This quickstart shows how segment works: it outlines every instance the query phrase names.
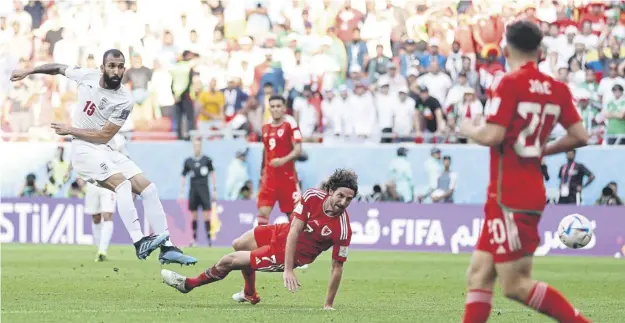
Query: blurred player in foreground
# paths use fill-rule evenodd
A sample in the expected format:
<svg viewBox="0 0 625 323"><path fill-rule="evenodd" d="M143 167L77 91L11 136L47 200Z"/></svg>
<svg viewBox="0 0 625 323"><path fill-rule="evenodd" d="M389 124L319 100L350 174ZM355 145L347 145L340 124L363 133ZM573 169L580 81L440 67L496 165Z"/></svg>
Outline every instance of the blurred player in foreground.
<svg viewBox="0 0 625 323"><path fill-rule="evenodd" d="M324 185L323 190L309 189L302 196L295 208L290 223L258 226L239 237L233 243L233 247L236 251L221 258L215 265L196 277L187 278L172 271L163 269L161 273L164 283L185 294L197 287L224 279L233 270L241 270L245 281L245 288L231 297L236 301L256 304L261 301L255 287L255 271L274 272L283 272L284 286L293 293L300 285L294 273L294 268L311 263L324 251L333 246L331 276L324 308L332 311L335 297L339 287L352 235L349 216L346 209L358 191L357 175L352 171L340 169L334 172Z"/></svg>
<svg viewBox="0 0 625 323"><path fill-rule="evenodd" d="M282 96L274 95L269 98L269 108L272 119L271 123L265 124L262 129L264 149L263 154L263 162L261 168L261 181L257 202L259 211L258 220L258 225L265 225L269 223L270 214L276 202L279 202L281 212L286 213L289 218L300 195L298 179L295 169L295 161L301 152L302 137L295 119L291 116L286 114L286 101Z"/></svg>
<svg viewBox="0 0 625 323"><path fill-rule="evenodd" d="M586 145L589 137L582 123L567 85L539 72L537 68L542 34L537 25L527 21L518 21L507 26L506 34L507 45L504 49L511 71L501 79L486 106L487 124L477 127L469 121L461 124L461 133L479 144L490 147L490 180L485 208L485 221L468 272L468 291L463 322L486 322L490 314L495 280L499 278L505 296L528 306L561 322L590 322L573 307L560 292L543 282L534 281L531 276L533 255L540 241L538 226L545 203L545 190L541 168L541 159L545 156L563 152ZM565 136L553 142L546 144L553 129L558 122L568 131Z"/></svg>
<svg viewBox="0 0 625 323"><path fill-rule="evenodd" d="M83 68L76 66L69 67L62 64L44 64L33 69L14 70L11 76L11 81L19 81L33 74L63 75L78 83L78 103L72 113L72 125L52 123L52 127L58 135L69 135L73 137L71 162L73 168L81 178L93 184L97 184L116 193L118 211L133 241L138 259L145 259L156 249L161 248L159 259L161 263L193 264L197 262L195 258L185 255L169 241L169 234L166 216L162 206L156 186L147 179L135 163L122 154L115 150L113 137L117 134L131 112L134 104L130 90L120 85L125 69L125 58L118 49L110 49L104 53L100 70ZM141 196L146 216L158 235L143 236L133 198L133 192Z"/></svg>
<svg viewBox="0 0 625 323"><path fill-rule="evenodd" d="M112 238L114 226L113 217L115 210L115 193L109 190L87 182L86 185L86 190L84 198L84 213L92 215L92 231L95 245L98 247L98 250L95 261L100 262L107 260L107 252ZM113 138L116 144L115 146L117 151L128 157L128 153L125 144L125 139L121 134L116 134Z"/></svg>

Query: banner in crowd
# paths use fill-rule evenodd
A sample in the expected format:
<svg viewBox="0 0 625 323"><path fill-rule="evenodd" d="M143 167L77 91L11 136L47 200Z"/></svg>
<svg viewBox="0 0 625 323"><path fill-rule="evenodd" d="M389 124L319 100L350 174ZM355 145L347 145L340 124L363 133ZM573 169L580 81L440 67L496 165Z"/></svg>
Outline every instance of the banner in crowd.
<svg viewBox="0 0 625 323"><path fill-rule="evenodd" d="M483 222L483 207L475 205L430 205L387 203L353 203L349 209L352 231L352 248L357 249L460 253L472 251L477 242ZM555 205L546 209L540 224L541 245L535 255L559 254L566 255L621 256L625 251L625 207L584 207ZM91 217L84 214L82 200L38 198L34 199L11 198L1 200L0 243L92 244ZM233 240L253 227L257 212L254 201L228 201L217 203L216 214L219 220L219 229L214 238L214 244L218 246L229 246ZM579 250L567 249L558 239L556 229L561 218L572 213L581 213L591 220L595 234L589 245ZM165 200L164 205L168 218L172 242L182 247L192 243L191 215L186 209L186 201ZM112 243L129 244L130 239L119 217L115 214L116 225ZM205 245L207 241L202 220L198 222L198 244ZM277 211L272 214L272 223L287 222L287 217ZM139 215L143 213L140 200L137 204ZM147 223L140 215L145 227Z"/></svg>

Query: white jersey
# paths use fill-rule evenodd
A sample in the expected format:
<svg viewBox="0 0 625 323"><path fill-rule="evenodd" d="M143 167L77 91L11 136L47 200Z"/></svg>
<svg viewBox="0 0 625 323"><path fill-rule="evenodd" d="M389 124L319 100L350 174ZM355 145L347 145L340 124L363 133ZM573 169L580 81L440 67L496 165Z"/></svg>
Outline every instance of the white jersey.
<svg viewBox="0 0 625 323"><path fill-rule="evenodd" d="M99 130L103 129L104 125L109 121L121 127L124 123L133 109L134 103L131 93L126 87L122 86L115 90L111 90L102 88L99 83L102 74L99 70L93 69L82 68L78 66L68 66L64 74L70 79L78 82L78 103L72 112L72 126L80 129Z"/></svg>

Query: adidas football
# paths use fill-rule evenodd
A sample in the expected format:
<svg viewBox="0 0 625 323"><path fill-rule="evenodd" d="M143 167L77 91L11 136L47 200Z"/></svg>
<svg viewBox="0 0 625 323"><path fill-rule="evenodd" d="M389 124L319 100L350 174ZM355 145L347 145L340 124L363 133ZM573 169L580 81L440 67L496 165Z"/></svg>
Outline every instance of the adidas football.
<svg viewBox="0 0 625 323"><path fill-rule="evenodd" d="M580 214L570 214L563 218L560 222L558 229L559 238L564 245L573 249L578 249L587 245L591 240L593 233L590 221L587 218Z"/></svg>

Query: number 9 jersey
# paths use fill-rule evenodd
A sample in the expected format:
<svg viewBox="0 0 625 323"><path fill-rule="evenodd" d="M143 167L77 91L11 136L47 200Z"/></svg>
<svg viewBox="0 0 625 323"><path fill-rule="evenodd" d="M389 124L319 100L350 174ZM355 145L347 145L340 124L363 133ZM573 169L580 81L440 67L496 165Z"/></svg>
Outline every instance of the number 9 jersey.
<svg viewBox="0 0 625 323"><path fill-rule="evenodd" d="M519 69L504 76L496 86L485 108L488 122L506 127L505 137L501 145L490 148L490 180L488 190L488 201L496 198L497 204L511 210L540 214L545 207L546 195L541 168L542 150L557 123L566 128L582 120L574 105L572 96L568 86L538 71L536 64L528 63Z"/></svg>

